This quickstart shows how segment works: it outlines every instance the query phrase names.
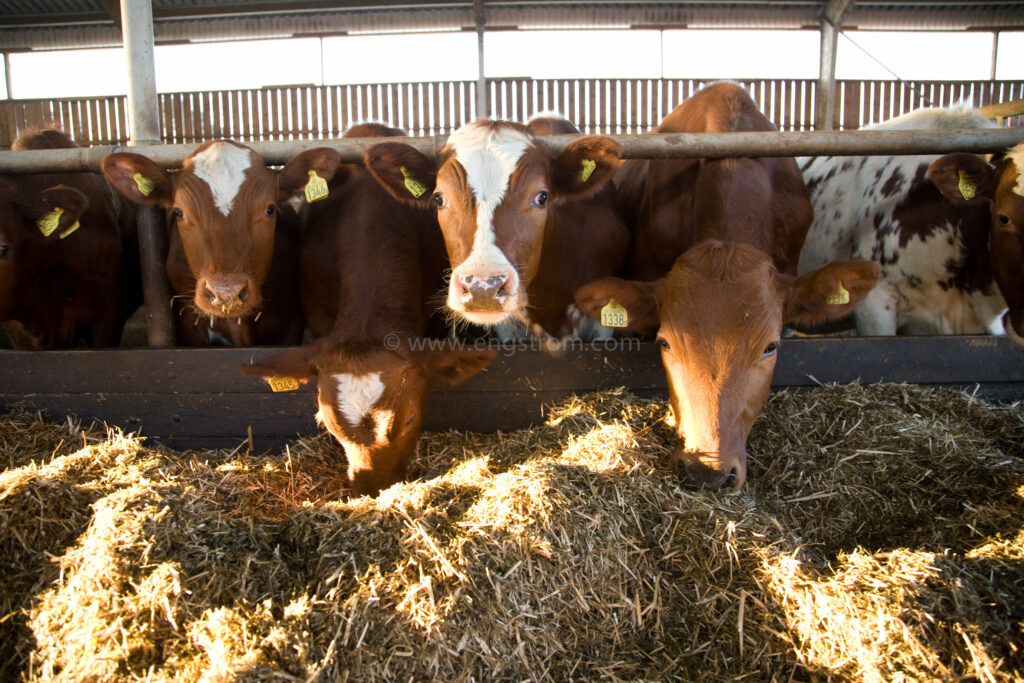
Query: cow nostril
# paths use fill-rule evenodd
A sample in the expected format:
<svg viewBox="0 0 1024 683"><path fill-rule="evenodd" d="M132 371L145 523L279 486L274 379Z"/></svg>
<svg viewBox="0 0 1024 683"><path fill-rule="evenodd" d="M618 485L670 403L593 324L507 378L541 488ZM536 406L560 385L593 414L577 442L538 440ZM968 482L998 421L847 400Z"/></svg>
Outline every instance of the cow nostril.
<svg viewBox="0 0 1024 683"><path fill-rule="evenodd" d="M735 466L729 472L721 486L721 488L728 489L733 487L736 481L737 477L737 472Z"/></svg>
<svg viewBox="0 0 1024 683"><path fill-rule="evenodd" d="M248 290L247 285L243 285L239 292L238 297L239 301L244 303L247 299L248 294Z"/></svg>

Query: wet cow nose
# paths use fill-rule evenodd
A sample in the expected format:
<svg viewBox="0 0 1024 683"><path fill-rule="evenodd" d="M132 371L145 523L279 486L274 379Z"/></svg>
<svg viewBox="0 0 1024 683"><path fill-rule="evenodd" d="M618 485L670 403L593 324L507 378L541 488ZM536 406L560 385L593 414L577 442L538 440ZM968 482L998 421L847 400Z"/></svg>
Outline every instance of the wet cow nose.
<svg viewBox="0 0 1024 683"><path fill-rule="evenodd" d="M509 284L512 280L512 273L506 271L492 274L462 273L456 276L459 298L467 311L502 311L505 302L510 298Z"/></svg>
<svg viewBox="0 0 1024 683"><path fill-rule="evenodd" d="M713 490L732 489L736 482L737 471L735 467L725 472L708 467L698 462L693 463L677 462L676 471L677 476L682 483L694 486L698 488L705 488Z"/></svg>
<svg viewBox="0 0 1024 683"><path fill-rule="evenodd" d="M247 285L244 281L240 282L215 283L208 280L205 284L204 289L204 295L211 305L215 307L225 307L230 308L233 304L246 302L248 291Z"/></svg>

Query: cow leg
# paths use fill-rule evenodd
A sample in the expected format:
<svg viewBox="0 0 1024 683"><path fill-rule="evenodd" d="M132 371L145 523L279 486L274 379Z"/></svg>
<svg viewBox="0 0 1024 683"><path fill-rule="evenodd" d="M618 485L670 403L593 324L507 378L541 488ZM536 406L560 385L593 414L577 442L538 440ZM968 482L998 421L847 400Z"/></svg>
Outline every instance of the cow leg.
<svg viewBox="0 0 1024 683"><path fill-rule="evenodd" d="M898 297L895 291L885 283L879 283L864 299L854 312L854 317L858 336L895 336L897 332L897 307Z"/></svg>

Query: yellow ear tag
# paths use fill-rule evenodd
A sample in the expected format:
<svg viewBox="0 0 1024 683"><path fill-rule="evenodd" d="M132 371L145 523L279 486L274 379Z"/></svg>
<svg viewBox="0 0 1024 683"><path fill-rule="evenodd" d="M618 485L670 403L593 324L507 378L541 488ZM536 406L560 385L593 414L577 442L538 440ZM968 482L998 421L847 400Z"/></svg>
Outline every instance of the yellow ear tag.
<svg viewBox="0 0 1024 683"><path fill-rule="evenodd" d="M300 388L300 383L296 379L289 377L271 377L266 380L273 392L281 392L294 391Z"/></svg>
<svg viewBox="0 0 1024 683"><path fill-rule="evenodd" d="M587 182L596 168L596 162L592 160L588 159L584 159L582 162L581 182Z"/></svg>
<svg viewBox="0 0 1024 683"><path fill-rule="evenodd" d="M63 240L77 230L80 226L80 222L76 220L73 225L63 231L59 235L59 239Z"/></svg>
<svg viewBox="0 0 1024 683"><path fill-rule="evenodd" d="M63 210L61 207L56 207L46 214L37 220L36 224L41 233L48 238L59 226L60 220Z"/></svg>
<svg viewBox="0 0 1024 683"><path fill-rule="evenodd" d="M850 296L849 291L844 288L841 282L838 285L838 290L827 297L826 302L830 305L844 305L850 303Z"/></svg>
<svg viewBox="0 0 1024 683"><path fill-rule="evenodd" d="M414 198L418 198L424 194L427 190L425 186L413 177L408 171L406 167L402 166L400 169L404 179L404 184L406 188Z"/></svg>
<svg viewBox="0 0 1024 683"><path fill-rule="evenodd" d="M959 174L958 188L962 196L966 200L971 200L976 194L976 185L970 179L965 171L961 170L960 169Z"/></svg>
<svg viewBox="0 0 1024 683"><path fill-rule="evenodd" d="M148 197L153 192L155 185L153 182L141 174L137 172L132 177L140 193L144 196Z"/></svg>
<svg viewBox="0 0 1024 683"><path fill-rule="evenodd" d="M614 300L610 300L601 310L601 318L600 322L602 326L614 328L625 328L628 324L628 313L626 308L614 302Z"/></svg>
<svg viewBox="0 0 1024 683"><path fill-rule="evenodd" d="M305 198L308 203L313 203L328 197L329 193L328 184L326 180L318 176L315 170L308 171L309 179L305 187Z"/></svg>

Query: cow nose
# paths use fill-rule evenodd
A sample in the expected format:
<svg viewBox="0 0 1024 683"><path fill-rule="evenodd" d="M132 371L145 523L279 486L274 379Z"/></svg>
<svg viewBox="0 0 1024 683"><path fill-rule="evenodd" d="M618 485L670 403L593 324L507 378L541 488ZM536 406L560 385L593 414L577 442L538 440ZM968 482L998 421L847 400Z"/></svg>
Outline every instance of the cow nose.
<svg viewBox="0 0 1024 683"><path fill-rule="evenodd" d="M458 287L459 298L467 311L502 311L505 303L510 298L510 283L512 279L512 272L505 271L491 274L463 273L457 275L456 280Z"/></svg>
<svg viewBox="0 0 1024 683"><path fill-rule="evenodd" d="M734 467L727 472L723 472L706 466L698 462L693 463L677 462L676 467L676 475L684 485L691 485L697 488L705 488L716 491L724 489L731 489L735 486L737 478L737 469Z"/></svg>
<svg viewBox="0 0 1024 683"><path fill-rule="evenodd" d="M243 282L214 283L207 280L204 287L204 295L212 306L219 307L230 307L237 302L245 303L248 294L247 282Z"/></svg>

